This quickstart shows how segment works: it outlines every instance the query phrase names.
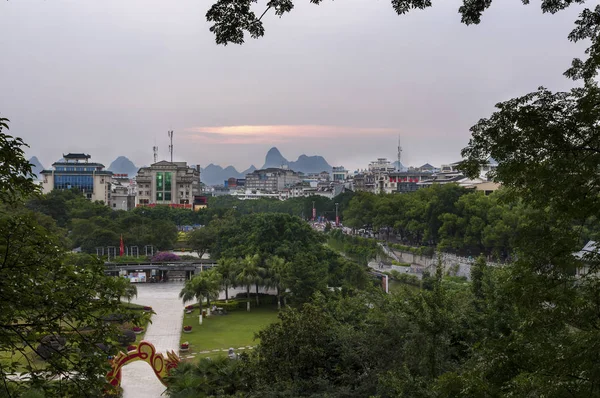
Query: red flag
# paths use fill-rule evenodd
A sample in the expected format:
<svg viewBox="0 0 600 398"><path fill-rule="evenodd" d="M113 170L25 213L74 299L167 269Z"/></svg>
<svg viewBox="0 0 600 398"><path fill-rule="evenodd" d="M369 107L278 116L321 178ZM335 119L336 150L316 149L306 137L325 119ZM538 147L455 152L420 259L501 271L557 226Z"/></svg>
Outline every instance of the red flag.
<svg viewBox="0 0 600 398"><path fill-rule="evenodd" d="M121 234L120 241L120 254L118 255L123 256L124 254L124 244L123 239Z"/></svg>

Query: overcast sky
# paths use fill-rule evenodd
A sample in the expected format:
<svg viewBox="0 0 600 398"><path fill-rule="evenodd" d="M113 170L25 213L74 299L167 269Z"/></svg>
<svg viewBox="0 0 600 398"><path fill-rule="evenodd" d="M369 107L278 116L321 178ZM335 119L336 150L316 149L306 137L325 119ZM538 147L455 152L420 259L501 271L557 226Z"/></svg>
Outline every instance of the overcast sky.
<svg viewBox="0 0 600 398"><path fill-rule="evenodd" d="M271 14L265 17L266 36L259 40L250 39L243 45L216 46L205 17L210 1L118 0L10 0L0 2L0 116L10 118L10 133L24 138L31 147L27 155L36 155L46 167L67 152L85 152L106 165L123 154L139 165L152 163L152 147L157 144L161 158L168 158L168 130L175 130L175 159L195 164L233 165L241 171L251 164L261 167L268 149L276 145L289 161L303 154L324 156L330 164L355 169L378 157L396 158L397 135L401 135L404 165L449 163L460 159L460 149L468 143L470 126L493 111L494 103L530 92L543 85L554 90L566 90L574 84L561 75L574 56L581 56L583 46L568 42L567 37L581 7L573 7L556 15L543 15L536 0L524 7L519 0L495 0L479 26L462 26L458 12L461 0L438 0L433 8L398 17L388 1L360 0L326 1L317 7L306 0L297 0L296 9L280 19Z"/></svg>

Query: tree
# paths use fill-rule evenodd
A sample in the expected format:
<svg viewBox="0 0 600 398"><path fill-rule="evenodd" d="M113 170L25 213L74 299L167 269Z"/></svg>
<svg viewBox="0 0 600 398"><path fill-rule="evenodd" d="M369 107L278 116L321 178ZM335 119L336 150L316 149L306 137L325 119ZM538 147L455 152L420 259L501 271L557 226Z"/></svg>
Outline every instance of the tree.
<svg viewBox="0 0 600 398"><path fill-rule="evenodd" d="M124 297L130 302L132 298L137 297L138 291L137 293L137 288L129 279L121 278L126 281L125 288L123 289L124 293Z"/></svg>
<svg viewBox="0 0 600 398"><path fill-rule="evenodd" d="M245 285L247 289L247 311L250 311L250 289L253 284L257 284L260 279L261 268L259 267L260 257L257 255L252 256L247 254L241 261L240 267L236 276L236 278L241 285ZM257 305L258 303L258 291L257 293Z"/></svg>
<svg viewBox="0 0 600 398"><path fill-rule="evenodd" d="M192 249L197 253L200 258L202 258L204 254L210 251L214 244L216 240L216 231L214 231L210 228L206 227L201 227L190 232L187 237L187 241L191 249Z"/></svg>
<svg viewBox="0 0 600 398"><path fill-rule="evenodd" d="M559 214L563 214L568 218L583 220L592 214L598 214L600 210L600 178L597 170L600 159L600 129L597 124L600 119L600 91L597 85L591 83L567 92L553 93L543 87L533 93L495 105L499 110L489 118L480 120L471 130L473 134L468 146L462 153L468 159L463 168L474 176L479 165L491 156L500 163L492 176L512 190L515 196L522 198L526 203L542 208L549 206Z"/></svg>
<svg viewBox="0 0 600 398"><path fill-rule="evenodd" d="M182 362L174 369L169 377L167 392L168 396L172 398L206 397L219 396L219 397L230 396L247 392L251 377L250 367L246 364L244 360L231 360L226 357L221 357L217 356L216 358L203 358L195 363L187 362Z"/></svg>
<svg viewBox="0 0 600 398"><path fill-rule="evenodd" d="M124 320L134 320L133 316L121 307L118 299L125 293L117 279L104 276L104 264L86 255L67 255L56 232L60 230L55 224L26 208L23 203L37 192L31 172L31 165L23 158L23 140L2 134L1 130L7 128L7 119L0 119L0 352L10 357L0 365L1 391L5 396L19 396L26 390L31 388L43 391L50 396L65 396L99 395L106 385L104 377L108 367L106 352L100 349L100 345L108 347L109 353L116 351L112 343L119 335L116 325L104 322L104 317L112 313ZM16 381L6 375L15 372L30 374L31 378L28 382ZM63 375L65 383L52 383L44 377L48 375ZM52 352L42 367L35 357ZM60 336L60 344L51 343L59 341L46 336Z"/></svg>
<svg viewBox="0 0 600 398"><path fill-rule="evenodd" d="M0 188L0 201L4 203L13 203L22 199L38 191L37 187L33 180L32 165L24 158L24 152L22 148L27 146L22 139L13 137L2 132L4 129L9 130L8 119L0 117Z"/></svg>
<svg viewBox="0 0 600 398"><path fill-rule="evenodd" d="M273 257L268 258L266 262L267 266L267 273L266 282L267 286L271 287L275 287L277 292L277 298L278 310L282 309L281 308L281 295L282 291L285 292L286 288L285 289L284 281L289 271L290 264L283 259L274 255Z"/></svg>
<svg viewBox="0 0 600 398"><path fill-rule="evenodd" d="M231 258L222 258L218 260L217 272L218 271L222 278L221 282L224 289L225 290L226 302L228 302L228 289L231 287L235 287L237 272L238 274L238 260Z"/></svg>
<svg viewBox="0 0 600 398"><path fill-rule="evenodd" d="M246 33L255 39L263 36L265 31L262 19L269 11L280 17L286 13L291 12L294 7L294 0L274 0L267 2L267 8L258 15L251 8L255 0L234 1L230 0L217 0L208 11L206 15L207 21L213 23L209 30L215 34L216 43L226 45L230 43L243 44ZM576 22L576 28L568 35L569 40L576 42L588 39L592 42L585 52L590 56L585 60L574 59L571 68L564 74L570 78L590 80L596 75L600 60L600 36L597 31L600 24L600 5L593 10L584 9ZM492 5L492 0L479 0L469 1L465 0L458 10L461 15L461 22L467 25L480 24L483 12ZM422 10L432 6L433 0L391 0L392 7L398 15L403 15L414 9ZM541 8L544 13L555 13L567 8L573 4L582 4L586 0L541 0ZM309 0L314 4L320 4L323 0ZM529 0L521 0L525 4L529 4Z"/></svg>
<svg viewBox="0 0 600 398"><path fill-rule="evenodd" d="M199 324L202 324L203 316L203 302L206 297L207 301L207 305L210 309L210 299L218 294L220 286L221 277L216 269L211 269L202 272L186 282L179 295L184 303L197 299L199 306Z"/></svg>

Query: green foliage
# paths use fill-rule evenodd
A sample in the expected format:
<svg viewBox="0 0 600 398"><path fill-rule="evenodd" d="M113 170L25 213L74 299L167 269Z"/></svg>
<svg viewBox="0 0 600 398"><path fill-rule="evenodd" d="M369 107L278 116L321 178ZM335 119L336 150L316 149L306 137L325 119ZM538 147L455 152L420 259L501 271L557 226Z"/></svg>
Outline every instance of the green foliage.
<svg viewBox="0 0 600 398"><path fill-rule="evenodd" d="M343 255L355 261L361 265L365 266L372 260L378 256L383 255L383 250L377 243L375 240L345 234L339 229L334 229L328 235L328 245L332 248L343 253Z"/></svg>
<svg viewBox="0 0 600 398"><path fill-rule="evenodd" d="M12 352L29 359L29 352L38 353L40 338L50 335L67 337L65 346L45 362L44 368L52 373L65 374L76 371L79 376L73 378L73 388L80 388L84 391L94 391L103 386L101 374L107 369L106 354L95 345L101 343L110 347L119 335L116 326L104 323L102 317L109 314L122 314L124 320L130 316L118 306L120 297L129 294L117 278L104 277L104 265L85 255L65 255L56 238L36 222L35 216L29 211L22 208L16 211L13 207L10 216L0 209L0 251L3 255L3 265L0 269L0 324L3 328L0 337L0 352ZM20 367L24 366L27 372L40 371L40 364L33 359L24 364L4 364L1 368L3 376L8 372L23 371ZM49 387L38 377L34 377L32 383L42 389ZM70 396L71 392L65 391L64 396Z"/></svg>
<svg viewBox="0 0 600 398"><path fill-rule="evenodd" d="M202 312L204 299L207 299L207 304L210 308L210 300L218 298L218 294L220 290L221 280L221 275L219 274L217 269L211 269L202 272L196 275L191 279L187 280L179 295L179 296L183 301L185 303L196 299L198 303L201 313Z"/></svg>
<svg viewBox="0 0 600 398"><path fill-rule="evenodd" d="M219 357L215 358L203 358L194 363L187 362L183 362L173 371L169 380L169 388L168 393L170 397L175 398L203 397L216 396L231 396L238 392L244 391L251 377L243 360L230 360L225 357Z"/></svg>
<svg viewBox="0 0 600 398"><path fill-rule="evenodd" d="M215 244L215 238L216 232L213 228L205 227L201 227L190 232L187 236L187 243L191 249L195 251L201 259L205 253L209 252L210 248Z"/></svg>
<svg viewBox="0 0 600 398"><path fill-rule="evenodd" d="M33 180L32 165L24 158L24 152L22 148L27 146L22 139L13 137L2 132L9 129L8 124L9 120L5 118L0 118L0 188L0 202L5 203L14 203L38 191L37 187Z"/></svg>
<svg viewBox="0 0 600 398"><path fill-rule="evenodd" d="M263 36L265 31L262 20L264 16L270 12L280 17L294 9L294 2L290 0L278 0L268 2L265 9L257 15L251 8L255 0L247 0L236 2L228 0L217 0L206 13L206 20L211 23L210 31L215 34L216 43L226 45L230 43L243 44L246 32L255 39ZM585 8L575 22L576 28L569 34L568 39L573 42L588 41L592 42L585 51L588 57L583 60L575 57L570 68L565 72L566 76L575 79L581 79L589 82L596 76L600 61L600 37L598 33L600 24L600 5L592 9ZM467 25L479 24L483 13L491 6L493 0L478 0L474 1L464 1L457 11L461 14L461 22ZM422 10L433 6L433 0L392 0L391 4L394 11L399 15L405 14L412 10ZM553 14L567 8L573 4L582 4L586 0L541 0L541 12ZM314 4L320 4L322 0L310 0ZM523 4L529 4L529 0L523 0Z"/></svg>

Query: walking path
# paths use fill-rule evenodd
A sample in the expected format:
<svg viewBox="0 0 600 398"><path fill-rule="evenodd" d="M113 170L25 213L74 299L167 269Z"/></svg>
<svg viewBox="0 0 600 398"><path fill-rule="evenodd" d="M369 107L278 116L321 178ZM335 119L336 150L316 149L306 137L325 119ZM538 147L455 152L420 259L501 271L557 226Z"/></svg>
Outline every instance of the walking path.
<svg viewBox="0 0 600 398"><path fill-rule="evenodd" d="M144 339L153 343L156 348L157 352L164 353L171 350L178 354L184 310L184 306L178 295L183 287L183 283L147 283L145 284L137 284L138 296L133 302L152 307L156 314L152 316L152 323L148 325ZM157 378L148 364L142 361L138 361L125 366L122 370L122 386L124 390L123 398L161 398L165 388Z"/></svg>
<svg viewBox="0 0 600 398"><path fill-rule="evenodd" d="M184 312L184 304L178 296L184 283L142 283L137 285L138 295L132 302L151 307L156 314L152 316L152 323L148 325L144 339L154 344L158 353L165 353L171 350L178 354ZM123 398L163 398L164 386L156 377L149 364L139 361L126 365L122 370L122 385L124 392ZM240 292L244 292L243 288L229 289L230 298ZM224 290L220 294L220 299L225 297ZM253 349L249 347L245 349Z"/></svg>

